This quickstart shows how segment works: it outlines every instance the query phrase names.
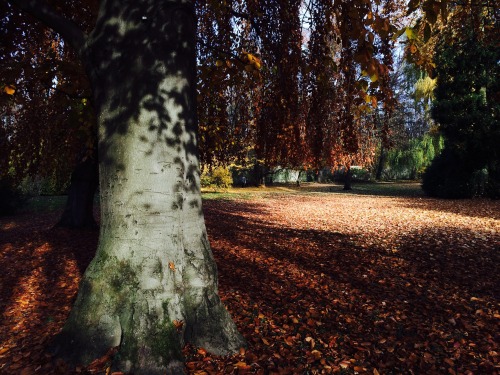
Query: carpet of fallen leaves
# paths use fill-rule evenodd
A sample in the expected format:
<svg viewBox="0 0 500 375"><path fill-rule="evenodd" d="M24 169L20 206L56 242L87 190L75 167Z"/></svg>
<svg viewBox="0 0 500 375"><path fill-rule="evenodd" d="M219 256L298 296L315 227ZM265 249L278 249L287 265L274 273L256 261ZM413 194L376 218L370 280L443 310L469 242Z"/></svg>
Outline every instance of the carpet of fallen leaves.
<svg viewBox="0 0 500 375"><path fill-rule="evenodd" d="M219 269L220 295L248 343L248 348L233 356L213 357L202 348L185 347L187 373L193 374L246 373L269 374L498 374L500 370L499 346L500 336L500 202L480 199L458 201L429 199L418 196L393 197L329 191L311 191L258 195L250 199L207 200L204 204L208 233ZM0 374L48 374L105 373L105 361L97 362L102 368L69 368L46 353L47 343L61 328L71 306L82 272L92 257L97 243L97 231L77 232L51 227L59 212L43 214L26 213L16 217L0 219Z"/></svg>

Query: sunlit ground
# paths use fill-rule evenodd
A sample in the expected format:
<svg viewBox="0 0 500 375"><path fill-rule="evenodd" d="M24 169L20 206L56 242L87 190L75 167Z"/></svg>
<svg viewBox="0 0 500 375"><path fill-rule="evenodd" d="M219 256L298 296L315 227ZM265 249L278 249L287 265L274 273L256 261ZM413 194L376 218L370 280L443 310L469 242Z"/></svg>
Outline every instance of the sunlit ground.
<svg viewBox="0 0 500 375"><path fill-rule="evenodd" d="M220 294L249 344L248 349L233 357L215 358L196 348L186 348L188 372L201 374L232 373L348 373L493 374L499 371L499 352L500 292L500 202L480 199L458 201L429 199L422 196L417 185L356 186L353 192L343 192L341 186L308 184L300 187L238 188L222 193L208 193L204 204L208 231L219 270ZM35 214L26 211L19 216L0 219L0 374L50 374L79 372L53 360L45 351L51 337L59 331L69 311L82 273L95 252L98 232L92 231L78 232L52 228L61 211L42 210Z"/></svg>

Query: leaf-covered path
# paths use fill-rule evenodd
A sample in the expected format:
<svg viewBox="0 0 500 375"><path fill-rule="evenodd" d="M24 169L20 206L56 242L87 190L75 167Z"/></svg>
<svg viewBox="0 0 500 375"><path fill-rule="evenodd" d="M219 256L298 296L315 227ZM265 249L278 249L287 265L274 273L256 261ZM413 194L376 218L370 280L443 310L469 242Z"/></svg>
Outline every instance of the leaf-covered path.
<svg viewBox="0 0 500 375"><path fill-rule="evenodd" d="M204 205L210 240L218 264L221 296L248 342L248 349L233 357L215 358L199 348L185 348L187 372L197 374L237 373L282 374L348 373L389 374L492 374L500 372L499 343L500 303L500 202L487 200L444 201L412 196L389 197L335 192L304 192L256 195L252 199L206 200ZM58 213L46 214L24 214L18 217L1 219L0 276L0 374L36 374L84 372L83 368L69 369L62 363L53 363L44 349L50 339L60 328L69 310L82 272L93 255L97 240L97 232L75 232L50 228ZM106 368L104 359L91 369Z"/></svg>

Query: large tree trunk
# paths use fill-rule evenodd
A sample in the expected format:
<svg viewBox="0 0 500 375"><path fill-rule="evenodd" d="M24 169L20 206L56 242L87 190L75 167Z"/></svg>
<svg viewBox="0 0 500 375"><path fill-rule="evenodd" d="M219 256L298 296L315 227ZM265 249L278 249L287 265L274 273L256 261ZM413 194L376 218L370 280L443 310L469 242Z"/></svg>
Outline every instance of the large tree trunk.
<svg viewBox="0 0 500 375"><path fill-rule="evenodd" d="M97 161L93 159L88 158L76 166L71 176L71 183L68 191L68 195L66 207L57 225L58 226L70 228L97 228L97 224L94 218L93 210L94 208L94 198L98 185L98 174Z"/></svg>
<svg viewBox="0 0 500 375"><path fill-rule="evenodd" d="M196 139L195 76L195 14L191 1L103 0L96 28L88 38L86 59L92 84L99 126L99 153L101 208L101 228L97 253L84 275L74 307L58 340L61 351L73 360L84 364L102 355L111 347L119 347L113 367L118 370L140 374L182 373L181 346L188 341L215 354L234 352L244 345L244 341L218 297L216 267L208 242L202 212Z"/></svg>

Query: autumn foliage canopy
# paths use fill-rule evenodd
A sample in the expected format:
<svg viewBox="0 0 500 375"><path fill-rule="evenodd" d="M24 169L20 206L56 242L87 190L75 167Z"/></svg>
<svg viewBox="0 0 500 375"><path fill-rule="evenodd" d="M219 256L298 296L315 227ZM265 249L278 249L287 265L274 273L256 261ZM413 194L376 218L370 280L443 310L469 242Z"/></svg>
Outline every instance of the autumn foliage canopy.
<svg viewBox="0 0 500 375"><path fill-rule="evenodd" d="M446 2L397 0L315 1L286 0L280 1L225 1L197 0L196 5L198 17L198 97L199 139L202 163L209 164L256 160L270 167L279 165L312 168L369 164L373 159L377 142L388 142L390 134L387 121L394 103L389 80L394 50L400 36L407 37L406 47L417 64L432 70L423 42L437 29L436 21L446 18L450 9ZM19 178L26 175L60 173L63 180L75 164L92 155L96 133L88 81L74 51L54 32L8 3L2 1L2 53L0 64L1 105L6 124L2 127L2 174L9 173ZM98 10L98 1L54 1L48 2L85 31L91 30Z"/></svg>

